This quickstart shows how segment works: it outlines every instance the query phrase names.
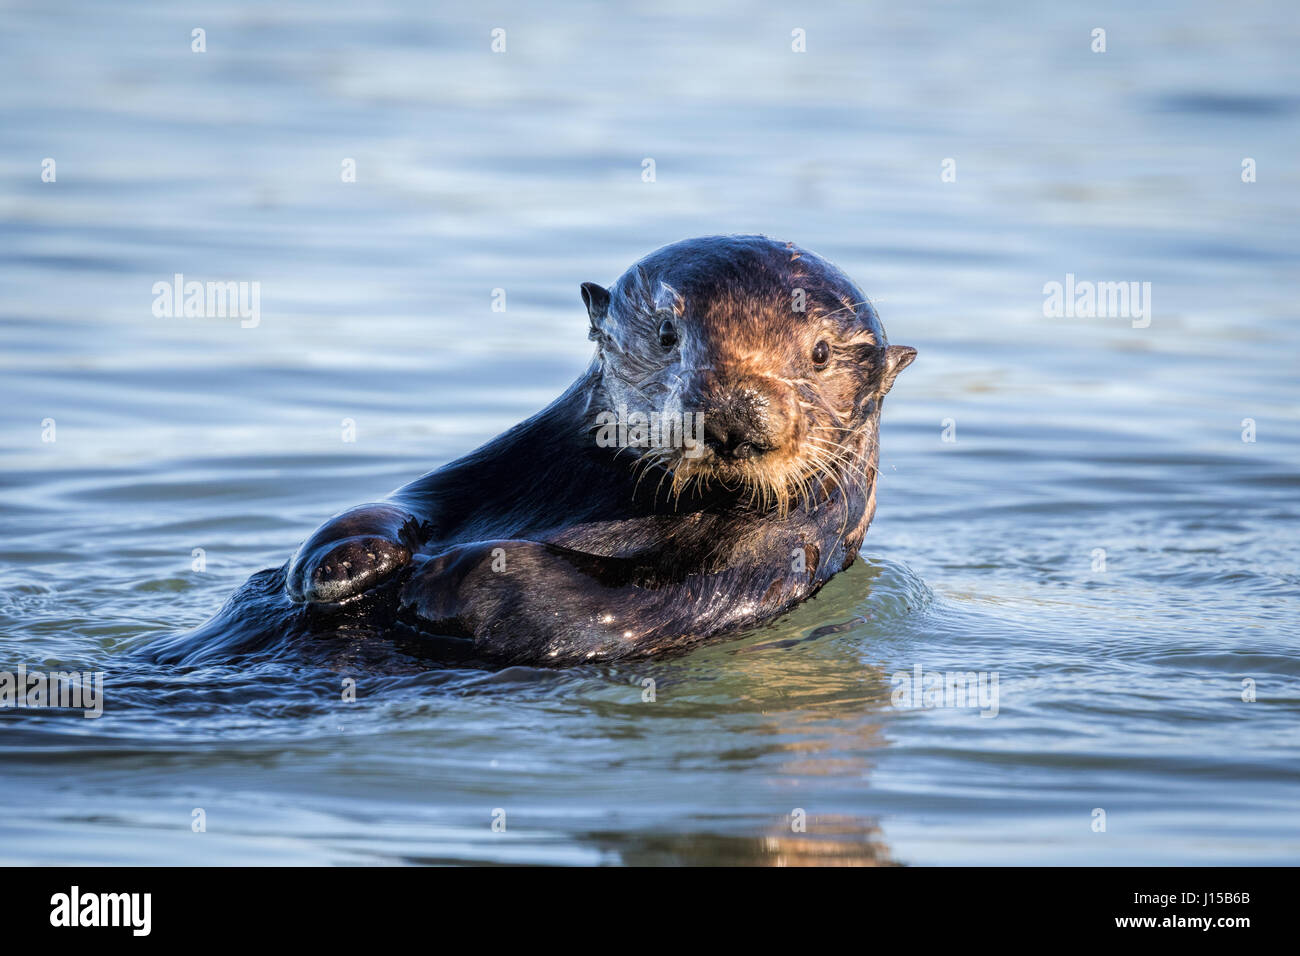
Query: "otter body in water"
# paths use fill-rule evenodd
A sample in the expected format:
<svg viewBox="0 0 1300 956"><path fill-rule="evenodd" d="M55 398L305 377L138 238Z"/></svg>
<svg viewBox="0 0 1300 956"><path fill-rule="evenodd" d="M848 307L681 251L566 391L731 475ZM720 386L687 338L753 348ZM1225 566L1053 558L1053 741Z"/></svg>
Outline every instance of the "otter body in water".
<svg viewBox="0 0 1300 956"><path fill-rule="evenodd" d="M609 290L589 282L581 287L598 351L585 373L549 407L471 453L405 486L382 501L350 509L321 525L284 567L255 574L208 624L156 647L158 659L194 664L285 649L324 636L394 631L487 663L554 665L645 656L694 646L716 635L773 618L809 596L854 560L874 512L880 403L915 350L888 344L878 315L854 284L833 265L792 245L757 236L722 236L681 241L656 251L629 269Z"/></svg>

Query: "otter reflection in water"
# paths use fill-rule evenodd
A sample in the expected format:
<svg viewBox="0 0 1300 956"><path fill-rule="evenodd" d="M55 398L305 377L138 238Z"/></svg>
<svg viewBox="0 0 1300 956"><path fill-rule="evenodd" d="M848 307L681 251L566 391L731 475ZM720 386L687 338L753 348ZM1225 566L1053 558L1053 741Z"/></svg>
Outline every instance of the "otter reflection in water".
<svg viewBox="0 0 1300 956"><path fill-rule="evenodd" d="M206 625L155 646L156 659L185 664L291 652L314 640L400 634L452 659L499 664L559 665L647 656L689 648L716 636L771 619L807 598L855 559L875 510L879 420L883 398L916 351L888 344L879 317L857 287L836 266L791 244L755 235L689 239L664 247L635 264L609 289L587 282L581 288L597 352L585 373L549 407L478 449L372 503L350 509L322 524L283 567L256 573Z"/></svg>

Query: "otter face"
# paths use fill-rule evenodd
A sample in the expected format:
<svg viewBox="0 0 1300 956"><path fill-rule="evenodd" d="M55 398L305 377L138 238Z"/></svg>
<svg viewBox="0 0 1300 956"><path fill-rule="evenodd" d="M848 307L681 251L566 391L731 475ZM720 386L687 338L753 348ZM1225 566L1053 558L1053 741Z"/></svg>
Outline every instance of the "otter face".
<svg viewBox="0 0 1300 956"><path fill-rule="evenodd" d="M666 246L637 263L608 290L589 282L581 286L598 352L601 386L593 411L597 422L623 421L647 428L628 427L618 435L643 469L661 469L677 495L693 483L705 488L715 485L740 492L751 506L783 512L799 501L811 506L834 490L869 487L875 466L879 405L899 372L916 357L914 349L888 345L878 315L855 285L834 266L790 244L757 236L697 238Z"/></svg>

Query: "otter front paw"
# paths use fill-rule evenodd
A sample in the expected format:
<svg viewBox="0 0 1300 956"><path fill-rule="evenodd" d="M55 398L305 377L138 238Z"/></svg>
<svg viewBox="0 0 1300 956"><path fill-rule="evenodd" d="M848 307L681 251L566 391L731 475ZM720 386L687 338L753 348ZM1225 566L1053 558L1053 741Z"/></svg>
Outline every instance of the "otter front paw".
<svg viewBox="0 0 1300 956"><path fill-rule="evenodd" d="M412 551L397 542L374 536L357 536L334 542L295 556L288 573L286 587L291 598L298 603L340 603L361 594L379 584L410 563Z"/></svg>

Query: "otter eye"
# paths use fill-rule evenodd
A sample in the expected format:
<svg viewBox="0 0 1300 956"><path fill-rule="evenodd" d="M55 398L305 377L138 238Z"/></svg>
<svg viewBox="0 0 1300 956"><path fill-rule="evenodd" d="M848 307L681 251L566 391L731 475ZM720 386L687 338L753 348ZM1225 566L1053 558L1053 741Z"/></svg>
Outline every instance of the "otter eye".
<svg viewBox="0 0 1300 956"><path fill-rule="evenodd" d="M665 319L660 326L658 333L660 346L666 349L670 349L675 346L678 340L678 334L671 320Z"/></svg>
<svg viewBox="0 0 1300 956"><path fill-rule="evenodd" d="M812 361L815 367L822 368L826 365L830 357L830 347L825 340L819 340L812 349Z"/></svg>

